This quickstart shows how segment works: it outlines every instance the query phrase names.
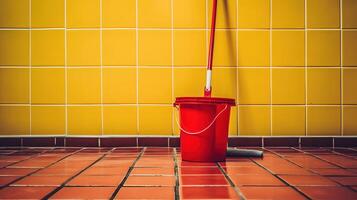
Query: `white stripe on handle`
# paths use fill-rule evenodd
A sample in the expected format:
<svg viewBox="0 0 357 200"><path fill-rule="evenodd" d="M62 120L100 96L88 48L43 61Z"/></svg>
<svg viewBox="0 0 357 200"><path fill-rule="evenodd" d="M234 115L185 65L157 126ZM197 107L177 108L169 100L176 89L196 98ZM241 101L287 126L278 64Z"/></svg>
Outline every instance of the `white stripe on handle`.
<svg viewBox="0 0 357 200"><path fill-rule="evenodd" d="M206 86L205 87L206 91L210 91L211 89L211 82L212 74L212 70L210 70L208 69L206 73Z"/></svg>

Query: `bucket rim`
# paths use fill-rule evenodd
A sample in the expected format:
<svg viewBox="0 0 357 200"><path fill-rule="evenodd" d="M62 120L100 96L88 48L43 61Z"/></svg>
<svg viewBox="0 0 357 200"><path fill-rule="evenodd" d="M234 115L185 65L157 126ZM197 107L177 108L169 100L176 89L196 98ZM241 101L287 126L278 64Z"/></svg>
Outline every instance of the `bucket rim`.
<svg viewBox="0 0 357 200"><path fill-rule="evenodd" d="M236 106L235 99L230 98L214 97L176 97L176 99L174 105L187 104L227 104L231 106Z"/></svg>

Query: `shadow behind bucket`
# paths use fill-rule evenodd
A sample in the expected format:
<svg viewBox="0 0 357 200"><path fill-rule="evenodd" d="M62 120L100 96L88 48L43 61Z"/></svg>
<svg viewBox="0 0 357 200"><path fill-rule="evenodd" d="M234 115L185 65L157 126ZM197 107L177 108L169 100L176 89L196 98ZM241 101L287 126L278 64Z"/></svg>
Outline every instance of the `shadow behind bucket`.
<svg viewBox="0 0 357 200"><path fill-rule="evenodd" d="M203 97L180 97L176 99L175 105L179 105L180 117L180 139L182 160L189 161L216 162L225 160L227 148L228 133L230 113L230 107L236 104L235 103L234 99Z"/></svg>

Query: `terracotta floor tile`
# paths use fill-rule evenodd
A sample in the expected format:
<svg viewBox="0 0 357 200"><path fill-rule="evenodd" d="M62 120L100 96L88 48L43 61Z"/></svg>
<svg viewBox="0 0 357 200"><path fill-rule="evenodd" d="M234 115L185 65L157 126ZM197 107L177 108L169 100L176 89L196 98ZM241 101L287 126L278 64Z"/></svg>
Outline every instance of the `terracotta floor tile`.
<svg viewBox="0 0 357 200"><path fill-rule="evenodd" d="M357 176L353 176L355 177L329 177L333 180L334 180L339 183L345 186L357 186Z"/></svg>
<svg viewBox="0 0 357 200"><path fill-rule="evenodd" d="M3 199L40 199L42 198L55 189L55 187L7 187L0 190L0 198Z"/></svg>
<svg viewBox="0 0 357 200"><path fill-rule="evenodd" d="M94 186L92 187L99 186L118 186L123 179L125 177L121 175L111 176L88 176L80 175L71 180L70 182L65 185L70 186Z"/></svg>
<svg viewBox="0 0 357 200"><path fill-rule="evenodd" d="M131 172L132 175L174 175L174 168L133 168L133 170Z"/></svg>
<svg viewBox="0 0 357 200"><path fill-rule="evenodd" d="M62 176L28 176L12 184L12 186L59 186L63 183L68 179L68 177Z"/></svg>
<svg viewBox="0 0 357 200"><path fill-rule="evenodd" d="M290 165L288 166L278 165L270 166L265 167L270 170L273 174L284 175L313 175L313 173L305 169L296 166Z"/></svg>
<svg viewBox="0 0 357 200"><path fill-rule="evenodd" d="M0 175L3 176L24 176L29 174L37 170L38 169L30 168L1 168L0 171Z"/></svg>
<svg viewBox="0 0 357 200"><path fill-rule="evenodd" d="M353 192L353 191L345 187L333 186L301 186L303 187L298 187L298 189L314 200L340 200L338 199L350 200L357 199L357 192Z"/></svg>
<svg viewBox="0 0 357 200"><path fill-rule="evenodd" d="M124 175L128 173L129 167L95 167L93 166L82 172L82 175L105 175L109 176L110 175Z"/></svg>
<svg viewBox="0 0 357 200"><path fill-rule="evenodd" d="M226 172L226 173L231 175L238 174L268 174L270 173L266 170L258 166L237 166L235 167L223 167L223 168Z"/></svg>
<svg viewBox="0 0 357 200"><path fill-rule="evenodd" d="M221 174L221 172L219 168L217 167L185 167L181 167L183 168L179 168L179 174L185 175L186 174L217 174Z"/></svg>
<svg viewBox="0 0 357 200"><path fill-rule="evenodd" d="M21 177L22 176L0 176L0 186L6 185L15 180Z"/></svg>
<svg viewBox="0 0 357 200"><path fill-rule="evenodd" d="M301 175L281 175L279 176L291 185L296 186L337 186L338 184L325 177L320 176L316 175L309 176Z"/></svg>
<svg viewBox="0 0 357 200"><path fill-rule="evenodd" d="M289 187L241 187L239 188L243 195L248 199L259 199L264 200L262 199L271 200L303 200L306 198L305 197Z"/></svg>
<svg viewBox="0 0 357 200"><path fill-rule="evenodd" d="M353 176L353 175L357 176L357 171L355 174L354 172L339 168L325 168L320 168L318 169L310 169L314 172L320 175L327 176Z"/></svg>
<svg viewBox="0 0 357 200"><path fill-rule="evenodd" d="M180 179L180 185L184 186L205 185L219 185L228 186L229 184L224 175L212 175L208 176L181 176Z"/></svg>
<svg viewBox="0 0 357 200"><path fill-rule="evenodd" d="M73 175L81 171L81 169L73 168L54 168L50 167L52 168L48 168L42 169L40 170L33 174L36 175Z"/></svg>
<svg viewBox="0 0 357 200"><path fill-rule="evenodd" d="M136 162L135 167L174 167L174 161L162 161L158 160L150 161L140 160Z"/></svg>
<svg viewBox="0 0 357 200"><path fill-rule="evenodd" d="M244 166L258 166L255 163L249 160L250 161L243 160L245 161L230 161L222 162L218 163L223 167L225 166L228 167Z"/></svg>
<svg viewBox="0 0 357 200"><path fill-rule="evenodd" d="M202 187L198 187L182 186L184 187L180 187L180 198L183 199L239 199L238 195L236 193L232 187L222 186Z"/></svg>
<svg viewBox="0 0 357 200"><path fill-rule="evenodd" d="M174 176L129 176L124 185L127 186L175 186L175 181L176 181Z"/></svg>
<svg viewBox="0 0 357 200"><path fill-rule="evenodd" d="M177 163L179 167L193 167L197 166L202 167L217 167L217 164L213 162L194 162L182 161L178 161L178 163Z"/></svg>
<svg viewBox="0 0 357 200"><path fill-rule="evenodd" d="M119 191L115 199L155 199L168 200L173 199L175 198L174 189L173 187L122 187Z"/></svg>
<svg viewBox="0 0 357 200"><path fill-rule="evenodd" d="M244 175L230 175L231 180L233 181L236 186L283 186L286 185L277 178L272 175L267 174L255 175L248 174Z"/></svg>
<svg viewBox="0 0 357 200"><path fill-rule="evenodd" d="M316 158L309 156L305 156L301 157L297 157L289 158L287 159L302 167L310 169L313 168L337 168L337 166L331 164L325 161L320 160Z"/></svg>
<svg viewBox="0 0 357 200"><path fill-rule="evenodd" d="M64 187L52 196L50 199L109 199L114 191L115 191L115 187Z"/></svg>

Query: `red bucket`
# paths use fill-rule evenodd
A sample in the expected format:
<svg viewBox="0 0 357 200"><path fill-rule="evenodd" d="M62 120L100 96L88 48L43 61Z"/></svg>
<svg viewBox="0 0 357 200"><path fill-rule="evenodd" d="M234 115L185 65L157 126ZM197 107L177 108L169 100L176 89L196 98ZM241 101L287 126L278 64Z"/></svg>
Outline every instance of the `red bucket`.
<svg viewBox="0 0 357 200"><path fill-rule="evenodd" d="M177 97L174 105L178 107L180 112L180 123L178 123L180 130L180 139L182 160L189 161L214 162L224 161L226 156L230 111L230 107L235 105L235 100L226 98L198 97Z"/></svg>

